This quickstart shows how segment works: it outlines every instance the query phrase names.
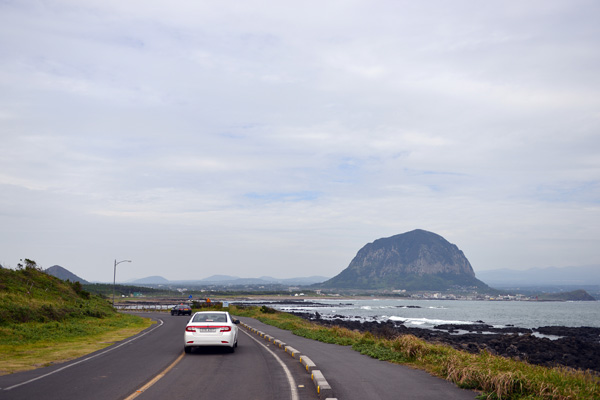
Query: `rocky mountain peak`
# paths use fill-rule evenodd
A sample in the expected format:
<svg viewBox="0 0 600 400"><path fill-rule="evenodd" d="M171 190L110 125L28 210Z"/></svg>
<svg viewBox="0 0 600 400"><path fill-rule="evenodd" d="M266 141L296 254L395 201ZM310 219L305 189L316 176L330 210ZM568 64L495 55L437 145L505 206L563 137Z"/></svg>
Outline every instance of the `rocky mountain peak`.
<svg viewBox="0 0 600 400"><path fill-rule="evenodd" d="M366 245L360 249L347 268L338 275L323 284L324 287L354 288L368 289L387 288L414 290L438 290L454 287L488 287L484 283L476 279L472 266L461 250L455 245L450 243L440 235L423 230L419 229L386 238L382 238Z"/></svg>

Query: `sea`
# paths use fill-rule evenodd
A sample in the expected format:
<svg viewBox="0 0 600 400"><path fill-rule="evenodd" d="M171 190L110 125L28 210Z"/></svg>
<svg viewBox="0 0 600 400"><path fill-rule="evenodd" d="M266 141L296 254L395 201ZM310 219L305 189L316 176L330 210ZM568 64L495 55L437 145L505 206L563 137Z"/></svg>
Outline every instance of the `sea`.
<svg viewBox="0 0 600 400"><path fill-rule="evenodd" d="M483 323L500 328L510 326L526 328L536 328L544 326L591 327L600 327L600 301L572 302L510 301L427 300L393 299L347 299L307 300L292 304L275 304L271 306L282 311L295 312L319 313L322 318L329 319L341 316L351 320L384 322L389 320L402 322L408 327L430 328L442 324L466 324Z"/></svg>

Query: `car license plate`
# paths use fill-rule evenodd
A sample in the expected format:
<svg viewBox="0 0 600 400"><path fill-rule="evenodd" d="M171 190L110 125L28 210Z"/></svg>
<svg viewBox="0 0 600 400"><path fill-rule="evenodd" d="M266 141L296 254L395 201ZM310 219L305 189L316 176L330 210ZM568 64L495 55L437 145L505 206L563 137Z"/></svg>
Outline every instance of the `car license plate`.
<svg viewBox="0 0 600 400"><path fill-rule="evenodd" d="M214 332L215 330L216 329L210 328L196 328L196 332Z"/></svg>

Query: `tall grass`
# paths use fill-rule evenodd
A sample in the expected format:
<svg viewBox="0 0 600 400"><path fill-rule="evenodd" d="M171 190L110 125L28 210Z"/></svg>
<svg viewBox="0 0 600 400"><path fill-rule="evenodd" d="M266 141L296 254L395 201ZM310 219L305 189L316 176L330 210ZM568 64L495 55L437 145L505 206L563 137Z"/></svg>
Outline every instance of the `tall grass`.
<svg viewBox="0 0 600 400"><path fill-rule="evenodd" d="M548 368L493 355L487 352L473 354L455 349L449 346L427 342L410 335L402 335L390 340L377 337L368 332L360 332L338 327L325 327L287 313L267 313L254 306L250 308L234 308L230 311L237 315L255 318L265 323L291 331L296 335L325 342L351 346L354 350L378 359L404 364L425 370L435 375L453 382L462 388L471 389L481 392L480 398L494 400L514 400L518 399L537 400L585 400L600 399L600 376L588 371L580 371L564 368Z"/></svg>

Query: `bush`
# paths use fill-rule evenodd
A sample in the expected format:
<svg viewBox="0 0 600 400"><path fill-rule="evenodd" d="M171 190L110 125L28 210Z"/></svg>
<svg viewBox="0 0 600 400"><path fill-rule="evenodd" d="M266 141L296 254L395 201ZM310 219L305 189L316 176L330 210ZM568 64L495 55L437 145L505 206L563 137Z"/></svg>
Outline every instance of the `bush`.
<svg viewBox="0 0 600 400"><path fill-rule="evenodd" d="M275 309L268 307L265 305L263 305L260 309L260 310L262 313L271 314L275 313L276 311Z"/></svg>

